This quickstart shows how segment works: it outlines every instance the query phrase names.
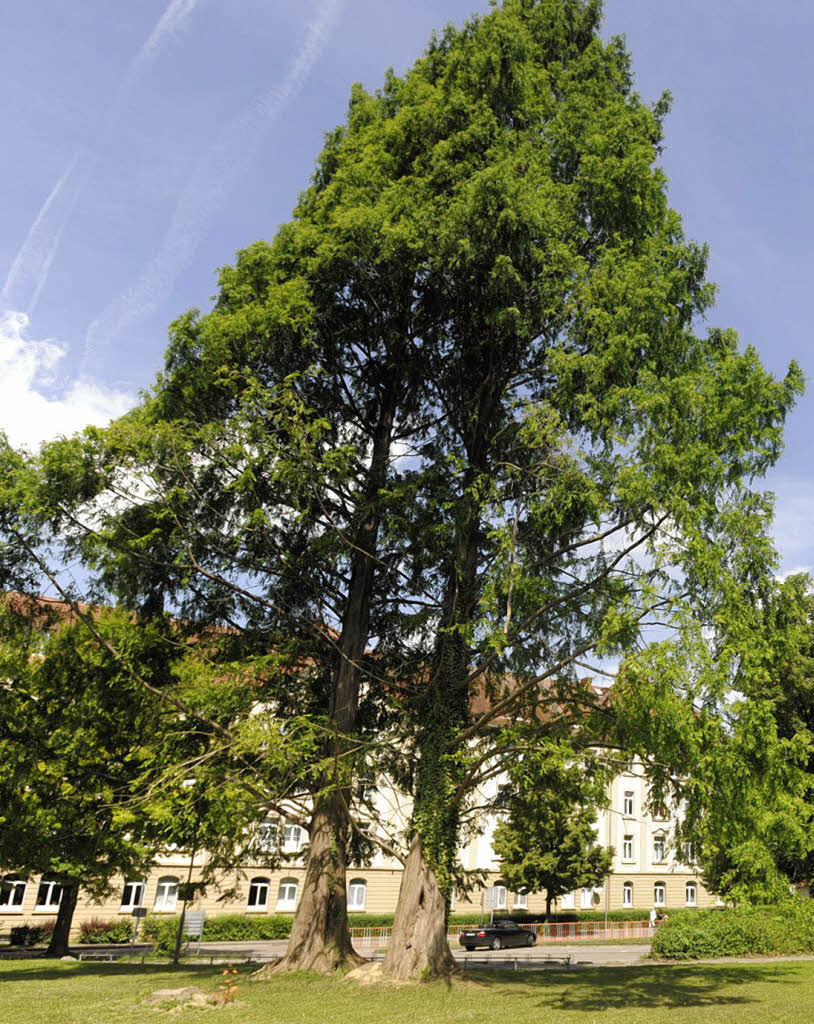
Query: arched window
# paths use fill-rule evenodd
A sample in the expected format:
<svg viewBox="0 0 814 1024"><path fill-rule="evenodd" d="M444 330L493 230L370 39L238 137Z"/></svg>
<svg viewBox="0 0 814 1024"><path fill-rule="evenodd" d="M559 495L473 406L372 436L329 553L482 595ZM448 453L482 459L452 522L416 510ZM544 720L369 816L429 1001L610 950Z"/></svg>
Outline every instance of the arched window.
<svg viewBox="0 0 814 1024"><path fill-rule="evenodd" d="M348 894L347 907L348 911L362 911L365 909L366 895L366 880L359 878L355 878L350 881L348 888Z"/></svg>
<svg viewBox="0 0 814 1024"><path fill-rule="evenodd" d="M623 907L633 907L633 884L630 880L623 883Z"/></svg>
<svg viewBox="0 0 814 1024"><path fill-rule="evenodd" d="M121 900L121 911L128 911L141 906L143 901L145 885L144 881L140 880L126 880L123 889Z"/></svg>
<svg viewBox="0 0 814 1024"><path fill-rule="evenodd" d="M279 885L276 910L294 910L296 906L298 883L295 878L283 878Z"/></svg>
<svg viewBox="0 0 814 1024"><path fill-rule="evenodd" d="M664 882L656 882L654 885L654 897L653 901L655 906L664 906L666 902L666 887Z"/></svg>
<svg viewBox="0 0 814 1024"><path fill-rule="evenodd" d="M526 888L521 888L515 892L514 899L514 909L527 909L528 905L528 894Z"/></svg>
<svg viewBox="0 0 814 1024"><path fill-rule="evenodd" d="M27 886L27 882L18 875L7 875L0 882L0 908L8 910L12 910L23 907Z"/></svg>
<svg viewBox="0 0 814 1024"><path fill-rule="evenodd" d="M688 906L696 906L697 898L697 888L695 882L687 882L685 888L685 904Z"/></svg>
<svg viewBox="0 0 814 1024"><path fill-rule="evenodd" d="M264 910L268 907L270 888L270 883L268 878L264 877L255 877L251 879L248 900L248 909L253 910Z"/></svg>
<svg viewBox="0 0 814 1024"><path fill-rule="evenodd" d="M54 910L58 908L62 897L62 885L55 881L43 877L40 883L38 890L36 908L38 910Z"/></svg>
<svg viewBox="0 0 814 1024"><path fill-rule="evenodd" d="M178 893L179 879L175 876L163 876L158 879L154 904L154 911L160 911L171 912L175 910L177 901Z"/></svg>
<svg viewBox="0 0 814 1024"><path fill-rule="evenodd" d="M505 882L501 880L494 882L494 909L506 909L507 903L507 888Z"/></svg>

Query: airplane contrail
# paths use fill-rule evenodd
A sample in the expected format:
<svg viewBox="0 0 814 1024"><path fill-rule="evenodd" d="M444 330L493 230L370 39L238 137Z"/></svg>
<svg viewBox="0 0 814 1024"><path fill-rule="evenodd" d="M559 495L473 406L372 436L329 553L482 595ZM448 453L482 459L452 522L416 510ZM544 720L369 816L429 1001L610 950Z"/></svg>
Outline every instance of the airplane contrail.
<svg viewBox="0 0 814 1024"><path fill-rule="evenodd" d="M93 163L93 151L85 150L75 154L40 209L12 263L0 296L0 309L14 309L31 315L47 280L62 234L89 176ZM157 57L168 38L177 32L198 5L199 0L171 0L154 28L135 56L108 110L94 148L101 148L117 121L117 114L141 73Z"/></svg>
<svg viewBox="0 0 814 1024"><path fill-rule="evenodd" d="M345 0L321 0L314 15L307 25L304 40L280 84L257 98L223 130L199 164L178 201L169 225L157 253L146 265L136 281L102 311L88 326L82 363L83 367L101 341L116 335L127 326L153 311L168 297L178 276L189 264L213 217L221 208L259 147L274 118L300 91L329 38Z"/></svg>
<svg viewBox="0 0 814 1024"><path fill-rule="evenodd" d="M46 280L62 233L79 195L79 169L81 154L77 153L69 162L40 209L12 263L0 295L0 309L14 309L29 312L35 307Z"/></svg>

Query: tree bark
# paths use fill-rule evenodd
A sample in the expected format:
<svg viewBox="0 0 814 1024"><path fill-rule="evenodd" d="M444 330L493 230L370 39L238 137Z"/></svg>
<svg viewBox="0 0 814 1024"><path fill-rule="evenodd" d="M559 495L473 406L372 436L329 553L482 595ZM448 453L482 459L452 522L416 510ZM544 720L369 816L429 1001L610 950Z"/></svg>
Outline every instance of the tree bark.
<svg viewBox="0 0 814 1024"><path fill-rule="evenodd" d="M77 882L63 884L61 898L54 930L48 947L45 956L51 958L56 958L68 955L70 951L69 942L72 921L77 902L79 889Z"/></svg>
<svg viewBox="0 0 814 1024"><path fill-rule="evenodd" d="M348 923L345 881L346 868L344 843L334 841L342 823L338 820L339 798L335 793L319 799L314 811L305 878L285 957L275 964L269 964L251 976L259 981L277 973L296 970L305 970L321 973L329 973L341 968L359 966L365 959L353 950Z"/></svg>
<svg viewBox="0 0 814 1024"><path fill-rule="evenodd" d="M449 975L457 969L447 941L447 904L434 873L424 858L422 839L416 831L413 836L410 852L402 876L394 925L384 964L385 973L396 979L411 979Z"/></svg>
<svg viewBox="0 0 814 1024"><path fill-rule="evenodd" d="M346 878L346 845L350 830L347 790L339 789L317 797L310 825L310 840L305 874L285 957L270 969L262 969L255 977L288 971L305 970L326 973L358 965L365 960L352 948L347 915ZM347 741L358 726L360 664L367 644L370 616L370 601L373 584L380 519L378 496L387 478L397 396L396 385L391 383L384 396L374 432L372 457L361 510L361 519L354 534L351 575L345 607L329 715L335 734L326 751L337 763L343 755ZM322 790L328 790L334 780L325 777Z"/></svg>

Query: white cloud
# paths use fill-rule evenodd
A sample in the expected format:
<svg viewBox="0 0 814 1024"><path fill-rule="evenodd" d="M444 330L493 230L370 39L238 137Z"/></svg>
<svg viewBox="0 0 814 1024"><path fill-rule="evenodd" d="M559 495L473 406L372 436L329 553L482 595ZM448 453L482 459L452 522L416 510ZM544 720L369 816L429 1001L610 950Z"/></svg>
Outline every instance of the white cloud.
<svg viewBox="0 0 814 1024"><path fill-rule="evenodd" d="M26 337L30 319L24 312L6 311L0 318L0 426L14 446L34 449L43 441L78 431L88 424L102 425L127 411L135 402L134 396L105 387L83 376L60 387L55 379L57 367L66 354L68 348L53 339L37 340Z"/></svg>

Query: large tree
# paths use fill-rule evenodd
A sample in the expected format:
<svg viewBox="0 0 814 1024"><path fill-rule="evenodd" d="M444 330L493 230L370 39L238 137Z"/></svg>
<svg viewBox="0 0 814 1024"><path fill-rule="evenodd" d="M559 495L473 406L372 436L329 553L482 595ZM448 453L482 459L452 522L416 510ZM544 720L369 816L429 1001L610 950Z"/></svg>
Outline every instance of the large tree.
<svg viewBox="0 0 814 1024"><path fill-rule="evenodd" d="M770 503L749 486L780 454L783 417L802 387L799 370L776 382L731 331L701 329L713 295L705 280L706 251L685 238L657 163L666 99L648 107L635 92L624 42L599 39L601 4L595 0L508 0L489 14L439 35L405 76L390 75L375 96L355 88L346 123L329 136L311 187L271 245L254 245L223 271L217 307L207 316L190 313L174 324L165 372L143 407L107 432L55 447L42 460L44 504L104 589L148 614L169 606L183 622L226 625L261 640L302 677L295 708L283 685L269 706L275 716L298 712L325 730L322 763L333 766L309 781L314 798L308 871L287 965L328 969L353 959L345 924L344 865L353 764L374 758L414 800L406 866L386 969L399 977L452 968L444 932L461 831L476 787L518 755L516 723L622 712L635 722L646 691L644 673L631 673L614 704L601 704L578 679L587 656L619 658L648 645L656 630L713 637L725 655L750 586L772 563L764 532ZM678 689L685 702L731 685L730 659Z"/></svg>

